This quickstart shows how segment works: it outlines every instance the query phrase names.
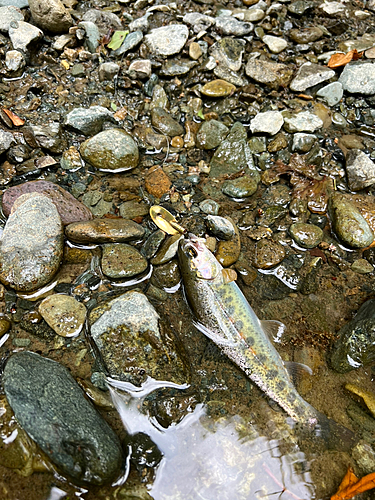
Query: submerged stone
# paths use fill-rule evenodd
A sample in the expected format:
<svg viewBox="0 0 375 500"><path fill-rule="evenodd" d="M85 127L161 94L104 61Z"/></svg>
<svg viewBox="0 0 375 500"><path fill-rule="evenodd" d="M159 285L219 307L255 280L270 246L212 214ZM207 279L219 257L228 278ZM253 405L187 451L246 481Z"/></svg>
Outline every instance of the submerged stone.
<svg viewBox="0 0 375 500"><path fill-rule="evenodd" d="M125 242L142 238L144 234L144 228L133 221L124 219L95 219L95 220L83 222L79 222L68 225L65 229L66 236L73 241L80 243L96 243Z"/></svg>
<svg viewBox="0 0 375 500"><path fill-rule="evenodd" d="M213 119L214 120L205 121L202 123L196 136L196 143L197 147L208 150L213 149L220 145L227 135L229 130L223 123Z"/></svg>
<svg viewBox="0 0 375 500"><path fill-rule="evenodd" d="M85 397L83 392L66 368L56 362L31 352L24 351L11 355L4 369L3 382L5 393L18 421L22 427L64 474L86 483L100 485L114 480L120 472L122 461L122 453L120 441L111 428Z"/></svg>
<svg viewBox="0 0 375 500"><path fill-rule="evenodd" d="M302 223L295 223L290 226L289 230L291 235L298 245L302 246L304 248L313 248L317 246L323 239L323 232L321 228L317 226L312 224Z"/></svg>
<svg viewBox="0 0 375 500"><path fill-rule="evenodd" d="M169 113L160 107L156 107L151 110L151 121L156 130L162 133L171 137L179 136L184 134L184 130L183 126L178 123Z"/></svg>
<svg viewBox="0 0 375 500"><path fill-rule="evenodd" d="M48 283L59 268L63 252L63 230L61 220L55 205L47 197L37 193L31 193L20 196L15 204L4 228L0 250L0 278L1 282L19 291L27 292L35 290Z"/></svg>
<svg viewBox="0 0 375 500"><path fill-rule="evenodd" d="M133 246L122 243L109 243L102 246L102 258L101 263L103 272L107 277L117 279L126 279L140 274L147 269L148 264L147 261L139 251L135 248Z"/></svg>
<svg viewBox="0 0 375 500"><path fill-rule="evenodd" d="M81 144L80 148L80 152L83 158L93 166L101 170L113 172L130 170L134 168L138 165L139 154L138 147L134 140L128 133L121 129L108 129L92 137Z"/></svg>
<svg viewBox="0 0 375 500"><path fill-rule="evenodd" d="M225 181L222 188L222 192L228 196L235 199L240 199L248 197L253 195L257 190L258 185L260 180L259 172L255 171L250 174L237 178L237 179Z"/></svg>
<svg viewBox="0 0 375 500"><path fill-rule="evenodd" d="M136 291L130 291L120 296L101 304L90 313L91 335L98 348L109 371L111 376L123 380L139 385L149 377L159 380L171 381L177 383L185 383L187 379L184 366L173 342L169 336L164 337L161 333L159 325L159 315L143 293Z"/></svg>
<svg viewBox="0 0 375 500"><path fill-rule="evenodd" d="M53 294L42 301L39 307L40 314L50 327L59 335L65 337L72 337L78 335L82 329L86 316L86 307L71 296L60 294Z"/></svg>

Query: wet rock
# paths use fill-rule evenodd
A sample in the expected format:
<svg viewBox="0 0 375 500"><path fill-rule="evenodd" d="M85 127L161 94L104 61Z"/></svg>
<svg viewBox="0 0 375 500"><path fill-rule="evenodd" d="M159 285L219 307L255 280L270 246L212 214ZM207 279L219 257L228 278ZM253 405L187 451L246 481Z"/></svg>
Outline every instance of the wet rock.
<svg viewBox="0 0 375 500"><path fill-rule="evenodd" d="M16 143L12 133L0 129L0 154L2 154L6 151L9 150L10 147Z"/></svg>
<svg viewBox="0 0 375 500"><path fill-rule="evenodd" d="M67 147L67 143L61 124L58 122L51 122L47 125L30 125L33 134L35 139L40 146L41 147L52 153L62 153Z"/></svg>
<svg viewBox="0 0 375 500"><path fill-rule="evenodd" d="M225 181L222 188L222 192L228 196L235 199L242 199L253 195L257 190L258 185L260 181L260 175L255 171L250 174L237 178L237 179Z"/></svg>
<svg viewBox="0 0 375 500"><path fill-rule="evenodd" d="M155 268L152 275L151 281L154 285L167 291L173 289L178 286L181 281L181 277L177 260L173 260L168 263L163 265L157 266Z"/></svg>
<svg viewBox="0 0 375 500"><path fill-rule="evenodd" d="M262 39L262 40L267 46L271 52L275 54L279 54L281 52L287 47L288 43L287 41L281 38L269 35L265 35Z"/></svg>
<svg viewBox="0 0 375 500"><path fill-rule="evenodd" d="M143 256L147 259L151 259L156 253L165 239L166 234L161 230L157 230L148 237L141 249L141 252Z"/></svg>
<svg viewBox="0 0 375 500"><path fill-rule="evenodd" d="M195 33L200 33L198 32L204 31L211 27L215 23L215 19L213 17L197 12L192 12L184 15L183 22L192 26Z"/></svg>
<svg viewBox="0 0 375 500"><path fill-rule="evenodd" d="M205 121L202 123L196 136L196 144L199 148L208 150L213 149L220 145L227 135L229 131L228 127L226 127L222 122L212 119L214 120Z"/></svg>
<svg viewBox="0 0 375 500"><path fill-rule="evenodd" d="M169 103L168 98L164 89L162 86L157 84L154 88L153 91L152 96L152 100L150 104L150 109L159 108L165 109L169 108Z"/></svg>
<svg viewBox="0 0 375 500"><path fill-rule="evenodd" d="M146 270L148 265L147 261L137 249L130 245L123 243L115 243L111 244L109 243L102 246L102 257L101 264L103 273L109 278L120 279L126 279L140 274Z"/></svg>
<svg viewBox="0 0 375 500"><path fill-rule="evenodd" d="M107 121L114 122L113 115L108 109L101 106L92 106L88 108L76 108L67 114L64 121L64 126L69 129L87 136L98 134L102 129L103 123Z"/></svg>
<svg viewBox="0 0 375 500"><path fill-rule="evenodd" d="M29 5L32 16L36 24L37 25L44 30L54 33L64 33L68 31L73 22L71 15L60 0L28 0Z"/></svg>
<svg viewBox="0 0 375 500"><path fill-rule="evenodd" d="M301 16L308 10L312 8L314 4L311 2L303 0L298 0L296 1L291 3L288 7L288 11L293 14L300 16Z"/></svg>
<svg viewBox="0 0 375 500"><path fill-rule="evenodd" d="M150 168L145 178L145 186L147 191L154 196L160 199L164 194L168 192L171 187L172 183L170 179L160 166L156 166Z"/></svg>
<svg viewBox="0 0 375 500"><path fill-rule="evenodd" d="M95 23L88 21L82 21L78 23L78 27L84 30L85 36L85 47L90 53L94 54L99 45L100 37L101 37L99 29Z"/></svg>
<svg viewBox="0 0 375 500"><path fill-rule="evenodd" d="M363 303L355 317L338 332L338 340L334 343L331 354L330 359L332 367L340 373L345 373L359 367L367 365L372 362L375 352L375 300L373 299Z"/></svg>
<svg viewBox="0 0 375 500"><path fill-rule="evenodd" d="M247 80L242 77L237 73L228 68L224 65L217 65L214 69L213 71L214 75L220 79L225 81L235 86L244 86L248 83Z"/></svg>
<svg viewBox="0 0 375 500"><path fill-rule="evenodd" d="M9 216L15 201L22 195L28 193L40 193L47 197L53 202L56 207L62 222L65 225L73 222L86 221L92 219L92 214L84 205L77 200L68 192L56 184L51 182L38 180L24 183L7 189L4 194L2 200L2 207L5 215Z"/></svg>
<svg viewBox="0 0 375 500"><path fill-rule="evenodd" d="M272 240L266 239L262 239L256 243L255 248L255 253L253 257L253 264L256 268L263 269L268 269L273 267L280 263L284 259L285 255L285 251L282 245Z"/></svg>
<svg viewBox="0 0 375 500"><path fill-rule="evenodd" d="M6 223L2 237L0 253L0 279L2 283L18 290L26 292L34 290L49 282L58 269L62 258L63 248L63 236L61 220L55 205L45 196L35 193L22 195L15 203L11 213Z"/></svg>
<svg viewBox="0 0 375 500"><path fill-rule="evenodd" d="M317 96L322 97L325 102L326 102L328 106L334 106L339 103L343 96L343 88L341 82L334 82L322 88L317 92Z"/></svg>
<svg viewBox="0 0 375 500"><path fill-rule="evenodd" d="M199 207L202 211L203 212L209 215L218 215L220 209L220 205L214 200L206 199L208 200L203 200L199 205Z"/></svg>
<svg viewBox="0 0 375 500"><path fill-rule="evenodd" d="M177 60L169 60L165 61L162 68L159 73L161 75L168 76L172 76L183 75L189 72L193 67L198 64L194 61L186 60L182 60L175 61Z"/></svg>
<svg viewBox="0 0 375 500"><path fill-rule="evenodd" d="M143 60L138 60L132 61L132 62L129 67L129 72L136 72L137 78L142 79L148 78L152 75L152 70L151 61L146 59L141 59Z"/></svg>
<svg viewBox="0 0 375 500"><path fill-rule="evenodd" d="M202 87L201 92L204 95L208 97L223 97L231 95L236 89L234 85L222 79L218 79L207 83Z"/></svg>
<svg viewBox="0 0 375 500"><path fill-rule="evenodd" d="M265 203L272 206L279 205L285 208L289 204L291 199L290 190L287 185L277 184L269 186L263 195L262 198Z"/></svg>
<svg viewBox="0 0 375 500"><path fill-rule="evenodd" d="M354 62L346 65L338 81L342 84L344 90L350 93L356 93L368 95L372 95L375 94L375 64L371 63Z"/></svg>
<svg viewBox="0 0 375 500"><path fill-rule="evenodd" d="M366 221L362 216L358 208L343 195L337 193L331 196L329 210L333 229L342 243L354 248L363 248L368 246L374 241L374 234Z"/></svg>
<svg viewBox="0 0 375 500"><path fill-rule="evenodd" d="M124 54L138 46L143 39L143 35L142 31L138 30L128 34L125 39L121 46L113 52L118 56Z"/></svg>
<svg viewBox="0 0 375 500"><path fill-rule="evenodd" d="M252 31L254 27L252 23L240 21L231 16L218 16L215 20L216 27L218 31L225 35L242 36L248 35Z"/></svg>
<svg viewBox="0 0 375 500"><path fill-rule="evenodd" d="M267 133L271 135L275 135L280 130L283 125L284 121L283 115L278 111L267 111L262 113L258 113L255 118L251 120L250 124L250 128L253 133Z"/></svg>
<svg viewBox="0 0 375 500"><path fill-rule="evenodd" d="M238 259L240 255L241 248L241 244L239 232L237 227L233 220L227 217L228 222L231 224L235 234L230 240L219 241L215 254L216 258L223 267L227 267L235 263Z"/></svg>
<svg viewBox="0 0 375 500"><path fill-rule="evenodd" d="M63 337L73 337L78 335L81 331L86 318L86 307L71 296L60 294L53 294L42 301L39 307L39 312L48 325L59 335Z"/></svg>
<svg viewBox="0 0 375 500"><path fill-rule="evenodd" d="M23 69L26 63L25 60L23 56L20 51L15 50L11 50L6 53L5 64L7 71L14 73L18 72L18 71Z"/></svg>
<svg viewBox="0 0 375 500"><path fill-rule="evenodd" d="M242 123L236 122L232 127L226 138L218 148L215 153L210 163L211 168L210 173L210 177L218 177L222 175L236 173L247 166L252 166L252 156L247 143L247 133Z"/></svg>
<svg viewBox="0 0 375 500"><path fill-rule="evenodd" d="M208 215L205 220L205 221L210 232L221 239L228 240L232 239L236 235L235 230L232 223L227 219L223 217Z"/></svg>
<svg viewBox="0 0 375 500"><path fill-rule="evenodd" d="M375 468L375 451L373 447L369 443L364 440L360 440L352 450L351 455L359 468L363 471L364 474L371 474Z"/></svg>
<svg viewBox="0 0 375 500"><path fill-rule="evenodd" d="M312 224L302 223L295 223L290 226L289 231L291 235L298 245L304 248L315 248L323 239L323 232L321 228L317 226Z"/></svg>
<svg viewBox="0 0 375 500"><path fill-rule="evenodd" d="M118 75L120 68L121 67L117 64L112 62L105 62L107 63L102 63L99 67L98 72L99 70L99 81L102 81L100 82L111 80Z"/></svg>
<svg viewBox="0 0 375 500"><path fill-rule="evenodd" d="M276 224L285 216L287 212L286 208L279 204L280 205L272 205L268 207L261 212L259 214L256 219L257 224L261 226L269 227Z"/></svg>
<svg viewBox="0 0 375 500"><path fill-rule="evenodd" d="M210 53L216 60L218 65L223 65L231 70L235 72L240 70L242 62L242 56L244 52L244 45L241 41L234 38L225 37L215 43L210 49Z"/></svg>
<svg viewBox="0 0 375 500"><path fill-rule="evenodd" d="M186 25L180 24L172 24L170 25L153 29L150 34L145 35L145 42L153 54L157 56L169 56L180 52L188 39L189 31Z"/></svg>
<svg viewBox="0 0 375 500"><path fill-rule="evenodd" d="M194 60L195 60L199 59L202 55L202 50L200 46L197 42L192 42L189 46L189 57Z"/></svg>
<svg viewBox="0 0 375 500"><path fill-rule="evenodd" d="M112 201L107 201L103 199L103 194L98 190L92 191L86 191L82 198L82 202L91 212L95 217L102 217L106 214L111 211L112 207Z"/></svg>
<svg viewBox="0 0 375 500"><path fill-rule="evenodd" d="M160 107L156 107L151 110L151 120L152 124L156 129L164 134L172 137L177 136L184 134L184 128L166 111Z"/></svg>
<svg viewBox="0 0 375 500"><path fill-rule="evenodd" d="M136 201L132 200L127 202L122 203L119 208L119 215L125 219L132 219L138 217L142 217L149 214L149 206L145 203L140 203Z"/></svg>
<svg viewBox="0 0 375 500"><path fill-rule="evenodd" d="M329 79L335 76L335 71L324 66L323 66L309 62L305 62L299 69L296 75L290 84L290 89L297 92L305 91L308 88L312 87Z"/></svg>
<svg viewBox="0 0 375 500"><path fill-rule="evenodd" d="M375 164L365 153L358 149L350 149L346 156L346 169L350 191L358 191L374 184L375 182Z"/></svg>
<svg viewBox="0 0 375 500"><path fill-rule="evenodd" d="M82 17L82 21L86 22L90 22L96 25L99 29L101 35L105 35L108 31L111 27L114 31L119 30L123 30L123 27L121 21L117 15L113 13L104 10L94 9L88 9Z"/></svg>
<svg viewBox="0 0 375 500"><path fill-rule="evenodd" d="M183 383L187 381L187 376L181 360L175 349L174 343L168 335L162 336L159 326L159 317L154 307L150 304L145 295L137 291L130 291L110 301L103 303L91 312L90 317L92 338L95 342L112 377L131 382L136 385L140 385L148 376L157 380L170 381L177 383Z"/></svg>
<svg viewBox="0 0 375 500"><path fill-rule="evenodd" d="M284 126L285 130L292 133L295 132L313 132L323 126L323 120L315 114L308 111L303 111L296 113L286 112L282 113L284 118Z"/></svg>
<svg viewBox="0 0 375 500"><path fill-rule="evenodd" d="M317 40L323 36L323 30L318 27L310 27L302 29L292 29L289 33L289 37L294 41L299 44L305 44L313 42Z"/></svg>
<svg viewBox="0 0 375 500"><path fill-rule="evenodd" d="M64 151L60 161L61 168L64 170L75 170L79 169L85 165L77 149L73 145L68 150ZM85 189L85 185L83 183L83 189Z"/></svg>
<svg viewBox="0 0 375 500"><path fill-rule="evenodd" d="M24 351L12 355L5 367L3 378L5 393L18 421L22 427L64 474L84 482L99 485L114 480L119 473L122 463L122 454L120 442L114 432L84 396L83 392L65 367L56 362L30 352Z"/></svg>
<svg viewBox="0 0 375 500"><path fill-rule="evenodd" d="M13 21L9 28L9 36L14 50L20 50L24 53L27 53L29 45L35 44L39 40L43 37L43 32L38 28L26 22L22 21Z"/></svg>
<svg viewBox="0 0 375 500"><path fill-rule="evenodd" d="M183 237L181 234L176 234L165 240L158 251L154 258L151 260L151 264L156 265L160 265L170 261L170 260L176 256L180 239Z"/></svg>
<svg viewBox="0 0 375 500"><path fill-rule="evenodd" d="M9 27L10 29L10 24L14 21L23 21L24 17L20 9L12 5L0 7L0 31L3 33L8 33Z"/></svg>
<svg viewBox="0 0 375 500"><path fill-rule="evenodd" d="M109 171L111 172L131 170L137 166L139 157L138 146L130 135L122 129L108 129L92 137L81 144L80 148L80 152L83 158L93 166L103 171Z"/></svg>
<svg viewBox="0 0 375 500"><path fill-rule="evenodd" d="M286 65L262 60L250 59L245 67L245 71L248 76L258 82L263 83L272 88L276 89L280 86L286 87L292 78L293 70Z"/></svg>
<svg viewBox="0 0 375 500"><path fill-rule="evenodd" d="M95 219L90 221L72 223L65 227L65 231L66 237L75 242L82 243L105 243L126 242L134 240L138 240L142 238L144 234L144 228L138 224L130 220L122 219Z"/></svg>
<svg viewBox="0 0 375 500"><path fill-rule="evenodd" d="M293 137L292 149L293 151L302 152L306 152L310 151L312 147L317 140L317 138L315 135L311 134L300 133L296 133Z"/></svg>
<svg viewBox="0 0 375 500"><path fill-rule="evenodd" d="M370 273L374 271L374 267L365 259L358 259L353 262L351 269L355 272L359 274L366 274Z"/></svg>
<svg viewBox="0 0 375 500"><path fill-rule="evenodd" d="M0 338L6 333L8 332L12 325L11 324L10 320L8 320L5 316L1 316L0 319Z"/></svg>

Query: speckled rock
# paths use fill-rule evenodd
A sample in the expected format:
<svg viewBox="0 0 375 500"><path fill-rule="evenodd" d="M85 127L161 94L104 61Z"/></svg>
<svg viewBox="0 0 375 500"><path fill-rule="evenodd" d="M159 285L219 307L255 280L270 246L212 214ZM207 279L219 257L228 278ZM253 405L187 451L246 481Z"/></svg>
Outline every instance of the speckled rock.
<svg viewBox="0 0 375 500"><path fill-rule="evenodd" d="M151 110L151 121L154 128L164 134L172 137L179 136L184 134L184 130L183 126L178 123L169 113L160 107L156 107Z"/></svg>
<svg viewBox="0 0 375 500"><path fill-rule="evenodd" d="M125 39L121 46L113 52L118 56L124 54L138 46L142 40L143 39L143 35L142 31L138 30L128 34Z"/></svg>
<svg viewBox="0 0 375 500"><path fill-rule="evenodd" d="M87 136L97 134L102 130L102 126L105 121L114 122L113 115L108 109L101 106L92 106L88 108L76 108L67 114L64 121L64 126L69 129Z"/></svg>
<svg viewBox="0 0 375 500"><path fill-rule="evenodd" d="M148 193L160 199L164 194L168 192L171 187L172 183L168 175L163 170L159 164L149 169L145 178L145 187Z"/></svg>
<svg viewBox="0 0 375 500"><path fill-rule="evenodd" d="M332 367L340 373L345 373L352 370L372 363L375 355L375 300L373 299L364 303L358 311L355 317L338 332L338 340L334 343L331 354L330 359Z"/></svg>
<svg viewBox="0 0 375 500"><path fill-rule="evenodd" d="M92 137L81 144L80 151L82 157L92 165L100 170L110 172L118 172L130 170L134 168L138 165L139 155L138 146L130 135L122 129L108 129Z"/></svg>
<svg viewBox="0 0 375 500"><path fill-rule="evenodd" d="M291 132L313 132L323 126L323 120L315 114L308 111L303 111L296 113L292 113L288 111L283 113L284 120L284 127L286 131Z"/></svg>
<svg viewBox="0 0 375 500"><path fill-rule="evenodd" d="M249 59L245 69L246 74L251 78L260 83L263 83L272 88L276 89L280 86L286 87L289 83L293 74L293 69L286 65L272 62L254 59Z"/></svg>
<svg viewBox="0 0 375 500"><path fill-rule="evenodd" d="M199 148L208 150L213 149L220 145L227 135L229 130L223 123L213 119L214 120L205 121L202 123L196 136L196 144Z"/></svg>
<svg viewBox="0 0 375 500"><path fill-rule="evenodd" d="M205 220L207 226L211 233L220 238L225 240L229 240L233 238L236 234L235 229L232 222L227 219L223 217L218 216L208 215Z"/></svg>
<svg viewBox="0 0 375 500"><path fill-rule="evenodd" d="M64 33L68 31L73 22L71 15L60 0L28 0L29 5L32 16L37 25L44 30L54 33Z"/></svg>
<svg viewBox="0 0 375 500"><path fill-rule="evenodd" d="M335 71L324 66L323 66L309 62L305 62L299 69L296 75L293 80L290 84L290 89L297 92L301 92L307 89L325 81L335 76Z"/></svg>
<svg viewBox="0 0 375 500"><path fill-rule="evenodd" d="M225 97L232 94L236 89L234 85L222 79L218 79L207 83L203 86L201 90L202 94L208 97Z"/></svg>
<svg viewBox="0 0 375 500"><path fill-rule="evenodd" d="M26 64L26 62L24 57L21 52L20 52L16 50L11 50L6 53L5 64L7 71L9 71L12 75L19 76Z"/></svg>
<svg viewBox="0 0 375 500"><path fill-rule="evenodd" d="M320 97L330 106L334 106L339 103L343 95L343 88L341 82L332 82L319 90L316 95Z"/></svg>
<svg viewBox="0 0 375 500"><path fill-rule="evenodd" d="M356 93L368 95L372 95L375 94L375 64L368 62L353 62L346 65L338 81L342 84L344 90L350 93Z"/></svg>
<svg viewBox="0 0 375 500"><path fill-rule="evenodd" d="M16 143L12 133L4 130L0 129L0 154L2 154L7 151L10 147Z"/></svg>
<svg viewBox="0 0 375 500"><path fill-rule="evenodd" d="M14 21L11 25L9 29L9 36L13 46L13 50L20 50L27 54L29 46L34 44L43 37L43 32L38 28L26 22L22 21Z"/></svg>
<svg viewBox="0 0 375 500"><path fill-rule="evenodd" d="M211 168L210 173L210 177L218 177L222 175L235 173L247 166L252 166L253 164L252 156L247 141L247 133L242 123L236 122L232 127L229 133L225 139L215 152L210 163Z"/></svg>
<svg viewBox="0 0 375 500"><path fill-rule="evenodd" d="M180 24L172 24L170 25L153 29L150 34L145 35L145 42L153 54L157 56L169 56L180 52L188 39L189 31L186 25Z"/></svg>
<svg viewBox="0 0 375 500"><path fill-rule="evenodd" d="M288 43L287 41L281 38L270 35L265 35L262 39L263 42L268 46L269 50L273 53L278 54L284 50L287 47Z"/></svg>
<svg viewBox="0 0 375 500"><path fill-rule="evenodd" d="M86 316L86 307L80 302L70 296L62 294L53 294L44 299L39 306L39 311L42 317L57 334L64 337L72 337L76 336L81 332Z"/></svg>
<svg viewBox="0 0 375 500"><path fill-rule="evenodd" d="M120 472L122 461L122 450L118 437L85 397L83 392L66 368L58 363L31 352L24 351L12 355L4 368L3 383L7 399L22 427L64 474L83 482L100 485L114 480Z"/></svg>
<svg viewBox="0 0 375 500"><path fill-rule="evenodd" d="M255 249L255 253L253 257L253 263L256 268L263 269L268 269L273 267L280 263L284 259L285 255L285 251L282 245L272 240L266 239L263 238L256 243Z"/></svg>
<svg viewBox="0 0 375 500"><path fill-rule="evenodd" d="M359 274L366 274L371 273L374 271L374 267L365 259L358 259L353 262L351 269L355 272Z"/></svg>
<svg viewBox="0 0 375 500"><path fill-rule="evenodd" d="M240 238L239 231L236 225L232 219L228 217L227 221L231 224L235 234L232 238L224 241L219 241L215 254L216 259L218 260L223 267L227 267L235 263L238 259L240 255L241 247L241 243Z"/></svg>
<svg viewBox="0 0 375 500"><path fill-rule="evenodd" d="M236 39L231 37L224 37L216 42L210 49L210 53L215 60L219 66L222 65L231 70L235 72L239 71L241 67L242 61L242 57L244 50L244 45L241 40Z"/></svg>
<svg viewBox="0 0 375 500"><path fill-rule="evenodd" d="M295 223L290 226L289 231L291 235L298 245L304 248L313 248L317 246L323 239L323 232L321 228L317 226L312 224L302 223Z"/></svg>
<svg viewBox="0 0 375 500"><path fill-rule="evenodd" d="M215 19L216 27L220 33L226 35L243 36L248 35L252 31L254 27L252 23L239 21L235 18L231 16L220 16Z"/></svg>
<svg viewBox="0 0 375 500"><path fill-rule="evenodd" d="M102 255L101 264L103 273L109 278L120 279L126 279L140 274L146 270L148 265L147 261L137 249L130 245L123 243L110 243L102 246Z"/></svg>
<svg viewBox="0 0 375 500"><path fill-rule="evenodd" d="M2 283L23 292L33 291L48 283L58 269L62 258L63 248L63 231L60 217L54 204L45 196L35 193L31 193L20 196L15 204L4 228L0 251L0 279Z"/></svg>
<svg viewBox="0 0 375 500"><path fill-rule="evenodd" d="M309 27L302 29L293 29L289 31L289 37L294 41L299 44L305 44L313 42L317 40L323 36L323 30L318 27Z"/></svg>
<svg viewBox="0 0 375 500"><path fill-rule="evenodd" d="M111 27L114 31L118 30L122 30L123 28L120 18L116 14L100 9L93 8L87 10L82 17L82 21L93 22L99 29L101 35L105 35L108 31Z"/></svg>
<svg viewBox="0 0 375 500"><path fill-rule="evenodd" d="M284 122L283 115L278 111L267 111L262 113L258 113L250 122L250 128L253 133L267 133L271 135L275 135L281 128Z"/></svg>
<svg viewBox="0 0 375 500"><path fill-rule="evenodd" d="M374 236L373 232L368 224L361 214L357 207L343 195L336 193L330 199L329 211L333 229L342 243L354 248L363 248L369 246L374 240Z"/></svg>
<svg viewBox="0 0 375 500"><path fill-rule="evenodd" d="M157 380L170 381L178 383L186 383L188 379L184 366L176 350L173 342L166 337L162 336L159 325L159 315L150 303L145 295L137 291L130 291L114 299L101 304L90 313L91 332L92 338L98 347L111 376L140 385L149 376Z"/></svg>
<svg viewBox="0 0 375 500"><path fill-rule="evenodd" d="M77 200L68 192L56 184L46 181L39 180L37 181L30 181L7 189L4 194L2 200L2 205L3 211L6 216L9 216L14 203L21 195L34 192L42 194L46 196L53 202L57 209L60 216L61 220L64 225L74 222L92 220L92 213L81 203Z"/></svg>
<svg viewBox="0 0 375 500"><path fill-rule="evenodd" d="M365 153L358 149L350 149L346 156L346 168L348 179L349 188L353 191L358 191L374 184L375 182L375 164Z"/></svg>
<svg viewBox="0 0 375 500"><path fill-rule="evenodd" d="M107 243L124 242L141 239L144 234L144 228L138 224L130 220L122 219L94 219L94 220L69 224L65 229L66 237L73 241L80 243Z"/></svg>
<svg viewBox="0 0 375 500"><path fill-rule="evenodd" d="M0 31L3 33L8 33L9 27L10 29L10 24L14 21L23 21L24 17L20 9L12 5L0 7Z"/></svg>

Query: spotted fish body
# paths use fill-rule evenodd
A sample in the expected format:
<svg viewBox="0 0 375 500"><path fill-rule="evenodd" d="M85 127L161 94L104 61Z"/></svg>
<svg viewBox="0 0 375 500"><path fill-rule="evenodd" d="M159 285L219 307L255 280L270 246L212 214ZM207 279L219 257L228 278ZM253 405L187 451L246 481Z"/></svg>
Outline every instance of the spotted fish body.
<svg viewBox="0 0 375 500"><path fill-rule="evenodd" d="M179 259L186 295L189 303L197 321L196 326L217 344L225 354L247 374L249 378L282 407L295 421L313 428L318 424L318 412L299 395L292 382L282 360L266 334L258 318L235 282L226 280L226 272L201 240L190 234L188 239L181 240L179 250Z"/></svg>

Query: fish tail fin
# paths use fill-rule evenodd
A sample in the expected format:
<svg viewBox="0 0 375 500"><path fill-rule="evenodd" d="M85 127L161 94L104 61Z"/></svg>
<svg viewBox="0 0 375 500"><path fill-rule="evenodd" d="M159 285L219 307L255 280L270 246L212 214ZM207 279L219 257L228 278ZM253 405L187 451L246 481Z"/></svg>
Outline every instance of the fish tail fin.
<svg viewBox="0 0 375 500"><path fill-rule="evenodd" d="M323 443L327 449L333 449L337 451L349 452L354 447L358 440L358 436L352 431L321 413L315 410L316 415L316 419L312 426L311 424L307 430L306 426L302 426L304 442L307 438L307 440L315 442L319 444Z"/></svg>

